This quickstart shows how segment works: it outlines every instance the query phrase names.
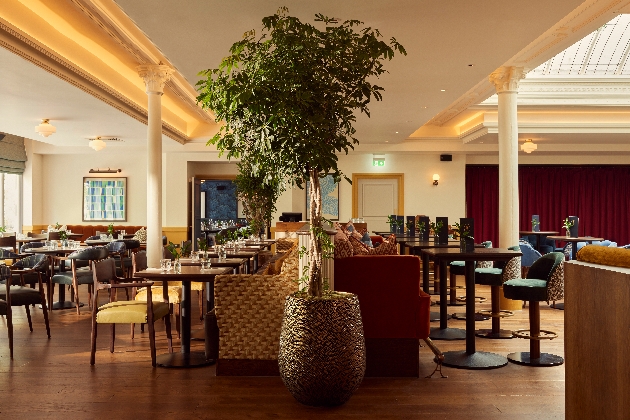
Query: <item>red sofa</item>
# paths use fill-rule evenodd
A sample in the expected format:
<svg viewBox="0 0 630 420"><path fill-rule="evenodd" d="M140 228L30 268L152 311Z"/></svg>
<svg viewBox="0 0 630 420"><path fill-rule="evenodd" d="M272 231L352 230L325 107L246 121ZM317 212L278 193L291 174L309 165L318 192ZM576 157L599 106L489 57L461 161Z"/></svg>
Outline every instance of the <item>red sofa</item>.
<svg viewBox="0 0 630 420"><path fill-rule="evenodd" d="M334 266L334 280L335 290L355 293L359 299L366 342L366 376L406 376L419 377L419 340L428 338L430 330L430 296L420 289L421 274L419 257L413 256L354 256L349 258L335 259Z"/></svg>

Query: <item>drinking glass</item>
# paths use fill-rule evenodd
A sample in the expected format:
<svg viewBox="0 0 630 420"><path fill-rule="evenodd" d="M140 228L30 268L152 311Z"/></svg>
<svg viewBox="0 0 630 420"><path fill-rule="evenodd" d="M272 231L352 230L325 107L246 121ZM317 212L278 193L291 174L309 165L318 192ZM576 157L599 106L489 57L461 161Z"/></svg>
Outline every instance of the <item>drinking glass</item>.
<svg viewBox="0 0 630 420"><path fill-rule="evenodd" d="M162 259L160 260L161 270L163 271L167 271L171 270L171 268L172 264L170 259Z"/></svg>
<svg viewBox="0 0 630 420"><path fill-rule="evenodd" d="M211 269L211 260L209 259L205 259L201 261L201 269L203 270L207 270Z"/></svg>

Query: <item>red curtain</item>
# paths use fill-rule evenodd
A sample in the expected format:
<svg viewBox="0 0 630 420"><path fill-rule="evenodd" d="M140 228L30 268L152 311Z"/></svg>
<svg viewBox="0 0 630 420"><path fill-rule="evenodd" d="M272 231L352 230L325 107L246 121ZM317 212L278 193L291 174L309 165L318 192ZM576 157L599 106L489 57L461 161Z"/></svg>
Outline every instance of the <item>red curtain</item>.
<svg viewBox="0 0 630 420"><path fill-rule="evenodd" d="M556 230L563 234L562 223L567 216L579 216L579 236L597 236L617 242L620 247L630 242L630 166L623 165L579 166L544 165L519 165L520 230L531 230L531 215L536 214L540 215L540 230ZM475 236L476 242L491 240L498 245L498 165L466 165L466 197L467 217L475 218Z"/></svg>

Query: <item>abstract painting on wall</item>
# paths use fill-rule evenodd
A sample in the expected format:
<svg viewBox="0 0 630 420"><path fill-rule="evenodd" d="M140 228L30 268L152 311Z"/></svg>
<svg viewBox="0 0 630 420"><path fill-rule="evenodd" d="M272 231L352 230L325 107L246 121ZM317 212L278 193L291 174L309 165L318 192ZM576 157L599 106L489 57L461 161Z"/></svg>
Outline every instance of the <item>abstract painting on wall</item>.
<svg viewBox="0 0 630 420"><path fill-rule="evenodd" d="M83 221L126 221L126 186L127 178L101 178L83 177Z"/></svg>
<svg viewBox="0 0 630 420"><path fill-rule="evenodd" d="M320 182L322 199L322 217L323 217L329 220L339 220L339 183L335 183L333 175L327 175L326 177L320 178ZM310 188L310 182L307 180L306 187L306 214L307 220L310 220L310 202L309 198Z"/></svg>

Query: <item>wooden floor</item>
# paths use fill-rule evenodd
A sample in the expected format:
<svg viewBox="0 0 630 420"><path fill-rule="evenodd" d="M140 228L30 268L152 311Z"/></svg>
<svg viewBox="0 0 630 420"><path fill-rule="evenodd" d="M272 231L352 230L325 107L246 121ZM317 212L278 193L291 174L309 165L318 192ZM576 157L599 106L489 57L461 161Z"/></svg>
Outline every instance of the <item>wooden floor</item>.
<svg viewBox="0 0 630 420"><path fill-rule="evenodd" d="M311 408L297 403L287 391L279 377L215 377L215 366L185 370L151 368L147 334L136 331L136 338L131 342L127 325L118 327L116 352L110 355L108 347L109 328L101 328L95 367L89 365L90 331L90 314L86 308L79 317L74 310L54 311L51 317L51 339L47 340L41 310L33 309L34 331L29 333L24 308L16 308L14 312L15 359L10 362L4 317L0 319L0 419L43 419L48 418L81 419L106 418L110 419L147 418L215 419L268 418L295 419L311 418L446 419L546 419L564 418L564 367L532 368L509 364L504 368L486 371L475 371L444 368L447 379L424 379L434 368L433 355L427 347L420 348L421 379L366 378L357 392L344 406L333 408ZM563 356L563 311L555 310L541 303L541 328L558 332L559 339L542 343L542 350ZM522 339L500 340L477 339L477 349L504 354L514 351L528 351L528 342ZM503 320L502 326L507 329L528 328L528 310ZM465 349L463 341L435 341L442 351ZM158 355L167 351L163 324L158 323ZM476 295L488 296L488 302L477 306L489 308L489 287L478 286ZM463 328L466 321L451 320L448 325ZM481 327L490 328L490 321L476 323ZM203 351L203 343L196 342L194 346ZM201 327L201 323L195 321L193 328Z"/></svg>

